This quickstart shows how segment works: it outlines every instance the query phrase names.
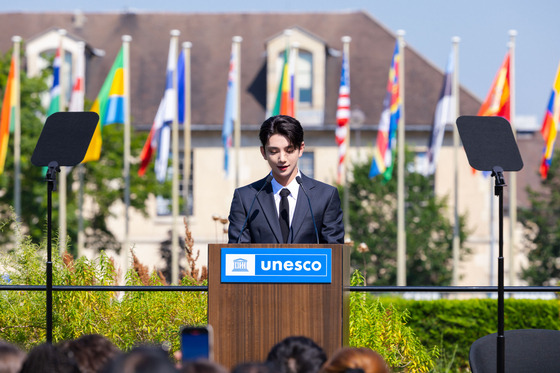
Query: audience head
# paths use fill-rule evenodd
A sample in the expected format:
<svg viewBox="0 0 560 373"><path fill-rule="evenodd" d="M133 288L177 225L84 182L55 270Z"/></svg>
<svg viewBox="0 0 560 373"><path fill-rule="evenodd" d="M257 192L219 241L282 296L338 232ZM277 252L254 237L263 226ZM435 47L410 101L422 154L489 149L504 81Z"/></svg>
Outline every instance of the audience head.
<svg viewBox="0 0 560 373"><path fill-rule="evenodd" d="M32 348L29 352L21 367L20 373L81 373L75 361L71 358L58 347L48 343L43 343Z"/></svg>
<svg viewBox="0 0 560 373"><path fill-rule="evenodd" d="M215 362L205 359L198 359L198 360L182 362L182 366L179 372L182 373L228 373L227 369L219 364Z"/></svg>
<svg viewBox="0 0 560 373"><path fill-rule="evenodd" d="M18 373L20 369L25 358L25 353L21 349L14 345L4 341L0 340L0 373Z"/></svg>
<svg viewBox="0 0 560 373"><path fill-rule="evenodd" d="M246 363L242 363L234 366L230 373L278 373L274 368L271 363L263 362L248 362Z"/></svg>
<svg viewBox="0 0 560 373"><path fill-rule="evenodd" d="M98 334L89 334L76 339L63 342L59 345L62 351L74 359L79 368L82 373L98 373L116 356L120 353L120 350L107 338Z"/></svg>
<svg viewBox="0 0 560 373"><path fill-rule="evenodd" d="M126 353L118 356L110 362L102 372L105 373L177 373L177 370L171 361L167 352L160 348L155 346L139 346Z"/></svg>
<svg viewBox="0 0 560 373"><path fill-rule="evenodd" d="M325 353L322 348L315 343L312 339L301 336L295 336L286 338L275 345L270 351L266 361L272 363L274 369L280 373L317 373L327 359Z"/></svg>
<svg viewBox="0 0 560 373"><path fill-rule="evenodd" d="M321 370L321 373L389 373L390 371L385 361L381 355L371 349L363 347L362 348L346 347L336 352L325 364Z"/></svg>

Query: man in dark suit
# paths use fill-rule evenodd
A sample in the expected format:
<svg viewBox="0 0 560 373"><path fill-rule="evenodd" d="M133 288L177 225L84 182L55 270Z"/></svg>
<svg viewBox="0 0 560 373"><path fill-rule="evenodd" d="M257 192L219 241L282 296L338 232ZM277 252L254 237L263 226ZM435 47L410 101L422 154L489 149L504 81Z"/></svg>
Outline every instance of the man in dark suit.
<svg viewBox="0 0 560 373"><path fill-rule="evenodd" d="M262 124L259 135L261 143L261 154L271 167L270 175L251 184L235 190L230 210L228 235L230 243L344 243L344 227L340 199L336 188L308 177L301 173L298 167L298 161L304 150L303 129L298 120L289 116L280 115L269 118Z"/></svg>

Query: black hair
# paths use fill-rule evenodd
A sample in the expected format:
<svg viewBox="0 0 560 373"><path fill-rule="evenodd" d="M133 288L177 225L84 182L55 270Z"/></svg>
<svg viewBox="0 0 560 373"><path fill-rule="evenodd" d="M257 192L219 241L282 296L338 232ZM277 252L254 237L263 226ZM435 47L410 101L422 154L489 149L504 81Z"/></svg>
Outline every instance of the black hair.
<svg viewBox="0 0 560 373"><path fill-rule="evenodd" d="M322 365L326 362L327 358L324 350L311 339L303 336L292 336L284 339L272 347L267 357L267 362L272 363L275 369L281 373L318 373Z"/></svg>
<svg viewBox="0 0 560 373"><path fill-rule="evenodd" d="M261 126L259 136L262 146L265 147L268 141L271 136L277 134L285 136L295 148L300 149L304 139L304 131L299 121L291 116L281 115L277 115L269 118L264 121Z"/></svg>

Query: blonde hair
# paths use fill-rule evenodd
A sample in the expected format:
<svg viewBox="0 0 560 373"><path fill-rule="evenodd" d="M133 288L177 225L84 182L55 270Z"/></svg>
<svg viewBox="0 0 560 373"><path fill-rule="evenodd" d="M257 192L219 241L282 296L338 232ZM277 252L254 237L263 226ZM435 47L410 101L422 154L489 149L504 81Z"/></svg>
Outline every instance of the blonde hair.
<svg viewBox="0 0 560 373"><path fill-rule="evenodd" d="M350 371L357 373L361 370L364 373L389 373L390 371L385 361L381 355L371 349L364 347L359 348L351 347L346 347L337 351L325 364L319 373L344 373Z"/></svg>

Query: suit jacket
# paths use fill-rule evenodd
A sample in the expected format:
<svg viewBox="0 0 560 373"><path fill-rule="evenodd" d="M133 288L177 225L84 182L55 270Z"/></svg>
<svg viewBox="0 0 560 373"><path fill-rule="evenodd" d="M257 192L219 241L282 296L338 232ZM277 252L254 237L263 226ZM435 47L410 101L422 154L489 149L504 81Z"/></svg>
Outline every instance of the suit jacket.
<svg viewBox="0 0 560 373"><path fill-rule="evenodd" d="M259 193L247 218L252 203L257 193L265 183L266 177L251 184L235 190L230 210L228 235L230 243L237 243L239 238L239 243L283 243L272 187L270 183ZM320 243L340 244L344 243L344 234L343 215L339 195L336 188L301 174L302 184L309 197L317 228ZM298 195L296 205L287 243L318 243L307 197L301 189ZM241 236L239 236L246 218L247 222Z"/></svg>

